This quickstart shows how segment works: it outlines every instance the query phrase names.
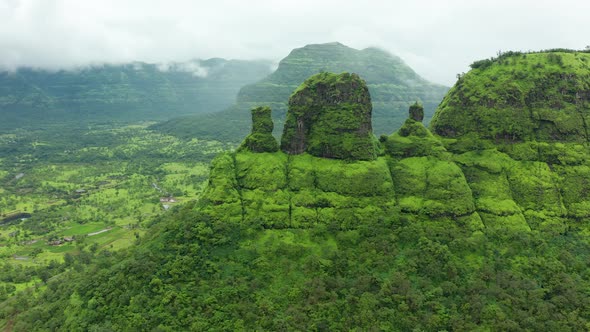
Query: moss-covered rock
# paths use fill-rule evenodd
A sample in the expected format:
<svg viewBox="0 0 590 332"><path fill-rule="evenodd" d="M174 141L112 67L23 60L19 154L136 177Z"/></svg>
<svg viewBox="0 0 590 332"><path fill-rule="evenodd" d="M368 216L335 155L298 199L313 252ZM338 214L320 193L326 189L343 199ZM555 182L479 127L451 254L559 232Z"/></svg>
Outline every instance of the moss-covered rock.
<svg viewBox="0 0 590 332"><path fill-rule="evenodd" d="M218 157L213 164L209 186L202 198L206 211L219 220L259 224L268 228L306 228L321 223L344 229L354 228L365 218L378 218L384 220L393 216L393 209L396 205L394 187L387 161L383 158L370 161L348 161L318 158L305 153L300 155L288 155L281 152L273 153L252 153L248 151L241 151L234 154L224 154Z"/></svg>
<svg viewBox="0 0 590 332"><path fill-rule="evenodd" d="M417 222L455 222L475 232L481 229L507 235L534 230L553 233L562 233L590 216L590 153L582 138L565 136L560 140L548 139L541 127L531 127L535 134L524 141L499 139L484 128L491 122L474 122L475 113L442 104L438 119L431 128L438 130L453 125L463 128L454 135L444 130L435 136L420 121L420 104L410 107L409 117L401 128L389 136L382 136L377 143L371 135L369 97L360 79L354 75L321 73L311 78L293 94L282 143L283 152L265 153L251 153L252 149L240 150L233 158L223 155L214 165L210 187L203 198L213 203L222 219L246 222L259 222L271 228L305 228L321 223L342 229L355 228L364 217L376 220L391 220L402 217ZM507 124L508 120L501 118L510 112L517 117L526 113L514 113L516 103L498 110L485 109L495 124ZM472 81L482 80L497 63L473 73ZM447 101L468 105L473 102L451 94ZM267 116L257 127L267 135L271 127ZM505 128L527 127L512 116L513 126ZM496 92L492 89L481 97L490 99ZM445 116L454 120L441 127ZM560 129L570 125L558 123ZM227 174L228 179L222 179L220 174ZM547 93L552 96L552 84ZM535 117L527 117L532 124ZM532 54L532 58L545 55Z"/></svg>
<svg viewBox="0 0 590 332"><path fill-rule="evenodd" d="M472 70L460 78L441 103L431 123L434 133L447 137L461 137L470 133L477 133L479 137L500 142L518 142L534 140L545 142L567 141L572 142L587 142L589 137L587 125L590 117L590 54L581 52L550 52L523 54L510 52L486 63L474 63Z"/></svg>
<svg viewBox="0 0 590 332"><path fill-rule="evenodd" d="M430 132L421 122L417 122L412 119L407 119L405 124L396 132L389 136L382 136L381 141L387 154L393 157L412 157L434 155L439 155L445 151L446 151L443 145L439 139L433 136Z"/></svg>
<svg viewBox="0 0 590 332"><path fill-rule="evenodd" d="M415 121L422 122L424 118L424 109L423 105L422 105L417 102L410 106L409 111L409 118Z"/></svg>
<svg viewBox="0 0 590 332"><path fill-rule="evenodd" d="M201 203L201 208L206 212L212 213L213 215L218 214L219 207L223 207L223 216L227 222L239 222L243 221L243 206L241 188L236 178L235 155L231 153L223 153L218 156L212 161L208 184L202 196Z"/></svg>
<svg viewBox="0 0 590 332"><path fill-rule="evenodd" d="M242 150L246 149L253 152L273 152L278 151L278 144L272 133L274 126L271 116L271 111L270 107L257 107L251 110L252 116L252 131L242 143L239 149Z"/></svg>
<svg viewBox="0 0 590 332"><path fill-rule="evenodd" d="M483 223L487 228L496 230L503 229L510 231L529 231L530 229L522 210L515 199L511 184L508 178L508 172L513 167L514 162L510 157L495 150L491 150L473 151L454 156L454 160L461 168L467 180L472 192L476 209L481 218Z"/></svg>
<svg viewBox="0 0 590 332"><path fill-rule="evenodd" d="M422 124L423 109L421 105L416 103L409 108L409 117L400 129L388 137L383 135L380 139L387 154L393 157L412 157L434 155L439 155L446 150L439 138L434 137L430 131Z"/></svg>
<svg viewBox="0 0 590 332"><path fill-rule="evenodd" d="M391 171L394 182L399 203L402 212L427 215L431 217L450 216L458 217L472 214L475 210L474 202L471 190L462 171L454 162L441 160L433 157L412 157L392 162Z"/></svg>
<svg viewBox="0 0 590 332"><path fill-rule="evenodd" d="M368 90L365 82L358 75L346 73L340 74L320 73L306 80L292 95L289 101L289 108L281 142L281 149L285 152L291 154L300 154L304 152L320 157L353 160L370 160L376 157L374 142L371 126L371 117L372 107Z"/></svg>

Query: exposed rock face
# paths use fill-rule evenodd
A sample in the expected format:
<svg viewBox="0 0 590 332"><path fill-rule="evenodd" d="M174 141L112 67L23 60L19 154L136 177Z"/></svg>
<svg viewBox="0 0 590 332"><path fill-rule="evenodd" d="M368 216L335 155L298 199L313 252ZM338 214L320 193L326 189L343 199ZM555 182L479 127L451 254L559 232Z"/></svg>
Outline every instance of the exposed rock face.
<svg viewBox="0 0 590 332"><path fill-rule="evenodd" d="M327 73L320 73L306 80L292 95L289 101L289 108L281 142L281 149L285 152L291 154L300 154L305 152L318 157L353 160L370 160L375 158L375 153L371 123L372 104L366 83L358 75L346 73L339 74Z"/></svg>
<svg viewBox="0 0 590 332"><path fill-rule="evenodd" d="M252 110L252 131L250 135L248 135L240 147L240 149L246 149L255 152L273 152L278 151L278 145L276 139L271 135L274 127L271 115L271 109L268 107L258 107L253 109Z"/></svg>
<svg viewBox="0 0 590 332"><path fill-rule="evenodd" d="M432 135L428 129L422 124L422 122L424 115L424 111L423 106L417 103L410 106L409 111L409 117L398 131L398 134L401 136L406 137L411 135L419 137L431 137Z"/></svg>
<svg viewBox="0 0 590 332"><path fill-rule="evenodd" d="M419 122L422 122L424 118L424 107L417 102L410 106L409 111L409 118Z"/></svg>

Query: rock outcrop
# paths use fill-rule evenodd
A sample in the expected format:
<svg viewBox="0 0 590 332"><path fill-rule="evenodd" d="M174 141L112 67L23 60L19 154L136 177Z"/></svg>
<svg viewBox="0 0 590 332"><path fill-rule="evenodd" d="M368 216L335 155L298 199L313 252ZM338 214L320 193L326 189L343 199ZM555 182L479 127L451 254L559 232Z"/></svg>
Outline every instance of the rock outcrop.
<svg viewBox="0 0 590 332"><path fill-rule="evenodd" d="M252 110L252 130L250 135L248 135L240 147L240 149L246 149L253 152L275 152L279 149L277 142L272 133L274 126L271 116L271 109L268 107L258 107L253 109Z"/></svg>
<svg viewBox="0 0 590 332"><path fill-rule="evenodd" d="M424 118L424 109L423 105L422 105L417 102L410 106L409 111L409 118L415 121L422 122Z"/></svg>
<svg viewBox="0 0 590 332"><path fill-rule="evenodd" d="M403 137L397 132L382 141L386 153L377 157L378 144L371 131L371 105L369 93L363 80L355 74L320 73L307 80L292 95L281 145L282 152L270 153L256 153L252 148L243 148L236 153L222 154L213 163L208 186L202 197L203 210L226 222L258 223L267 228L309 228L319 223L342 229L353 229L363 220L391 220L401 214L417 216L422 220L450 222L457 219L471 231L484 227L476 211L471 189L458 164L449 160L449 155L439 140L433 136L421 122L408 118L402 128L405 132ZM267 134L270 128L268 121L254 116L253 130L262 127ZM264 119L269 115L265 110Z"/></svg>
<svg viewBox="0 0 590 332"><path fill-rule="evenodd" d="M375 158L374 140L371 125L372 104L366 83L357 74L334 74L325 72L315 75L305 81L292 95L289 101L289 107L281 141L281 149L288 154L300 154L306 152L314 156L328 158L352 160L370 160Z"/></svg>
<svg viewBox="0 0 590 332"><path fill-rule="evenodd" d="M373 139L370 124L370 98L360 78L355 75L322 73L311 78L292 95L280 152L259 154L243 151L221 155L213 164L209 186L203 196L205 209L221 220L259 223L270 228L306 228L317 223L323 223L344 229L354 228L358 221L368 218L385 221L399 218L443 225L461 225L468 231L525 232L532 230L560 233L590 217L590 156L584 138L585 109L583 100L578 105L578 121L574 122L570 109L590 79L579 79L579 90L554 94L554 85L570 83L547 82L547 98L571 100L573 104L562 103L566 108L549 110L551 105L525 109L537 115L544 109L544 118L555 118L555 127L531 126L532 137L518 136L520 140L498 138L491 129L492 120L499 133L508 132L511 138L526 124L535 123L529 113L524 123L517 121L516 108L500 108L496 117L483 118L473 109L462 110L453 103L472 105L472 98L463 99L458 91L468 80L460 80L437 114L433 127L439 135L431 133L420 121L419 105L411 107L408 118L399 130L388 136L382 135L378 143ZM478 94L483 99L499 98L491 88L469 94ZM530 87L525 80L511 82L515 85ZM480 69L469 75L491 75ZM526 58L536 59L543 54L528 54ZM486 114L492 114L493 109L485 109ZM539 96L546 92L540 89Z"/></svg>

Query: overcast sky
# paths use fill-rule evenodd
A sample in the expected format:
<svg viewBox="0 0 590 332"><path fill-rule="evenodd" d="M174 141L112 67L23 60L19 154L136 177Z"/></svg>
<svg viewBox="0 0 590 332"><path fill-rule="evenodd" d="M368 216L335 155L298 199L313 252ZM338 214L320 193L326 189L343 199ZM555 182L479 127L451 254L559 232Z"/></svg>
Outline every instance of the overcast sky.
<svg viewBox="0 0 590 332"><path fill-rule="evenodd" d="M487 1L385 0L381 1L263 0L216 0L210 1L164 0L0 0L0 67L4 69L26 66L56 69L105 63L134 61L163 62L215 57L242 59L264 58L278 61L289 53L291 49L309 44L337 41L355 48L377 46L401 57L422 76L434 82L451 85L455 82L457 73L467 71L469 64L476 60L493 56L500 50L536 50L561 47L581 49L590 44L590 0L531 1L505 0Z"/></svg>

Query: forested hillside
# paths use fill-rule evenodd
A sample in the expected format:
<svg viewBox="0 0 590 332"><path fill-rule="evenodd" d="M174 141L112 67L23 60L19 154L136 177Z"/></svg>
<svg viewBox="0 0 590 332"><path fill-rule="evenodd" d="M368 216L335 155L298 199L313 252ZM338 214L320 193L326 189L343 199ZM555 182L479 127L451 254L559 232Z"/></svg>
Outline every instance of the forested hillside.
<svg viewBox="0 0 590 332"><path fill-rule="evenodd" d="M326 44L314 44L295 49L279 63L277 70L258 82L244 86L237 95L237 102L225 111L214 114L173 119L152 127L168 134L190 137L198 137L229 140L238 142L246 135L249 128L249 110L253 107L266 105L272 108L275 124L275 134L279 135L282 131L290 94L308 77L319 72L331 72L336 73L347 72L356 73L366 80L372 100L373 108L373 127L376 134L385 134L400 127L405 119L407 107L418 100L424 105L427 124L448 88L425 80L417 74L398 57L376 48L357 50L338 43Z"/></svg>
<svg viewBox="0 0 590 332"><path fill-rule="evenodd" d="M176 116L220 111L232 104L239 89L243 86L261 79L271 71L271 63L267 61L245 61L214 58L214 59L157 65L138 62L129 64L93 66L71 70L50 71L30 68L21 68L14 72L0 72L0 110L3 120L0 124L0 129L18 128L24 125L69 122L126 121L164 120Z"/></svg>
<svg viewBox="0 0 590 332"><path fill-rule="evenodd" d="M588 103L590 76L590 53L553 51L527 54L512 53L471 65L474 69L459 79L441 104L431 124L432 132L422 124L425 109L418 103L412 104L400 129L377 139L367 118L373 112L367 98L368 85L358 75L321 73L306 80L292 95L280 144L271 135L273 125L267 108L253 109L253 130L237 151L223 152L213 161L208 184L200 200L183 206L154 220L152 230L128 251L115 253L105 250L72 258L47 284L0 304L0 319L14 331L54 330L89 331L265 330L470 331L584 331L590 326L590 247L588 218L590 214L590 156L583 124L590 111Z"/></svg>

